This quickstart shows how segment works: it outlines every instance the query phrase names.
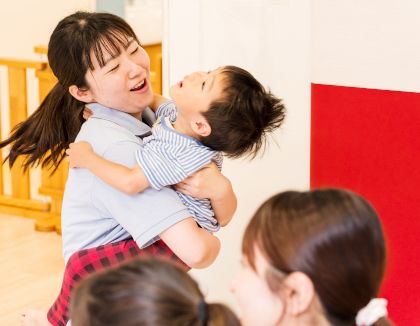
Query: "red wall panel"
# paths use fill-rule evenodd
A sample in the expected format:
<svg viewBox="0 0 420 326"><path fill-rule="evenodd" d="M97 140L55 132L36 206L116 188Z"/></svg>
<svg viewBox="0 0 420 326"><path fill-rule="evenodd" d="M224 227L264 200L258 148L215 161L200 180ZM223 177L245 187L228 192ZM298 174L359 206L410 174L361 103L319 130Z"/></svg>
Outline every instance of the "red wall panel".
<svg viewBox="0 0 420 326"><path fill-rule="evenodd" d="M350 189L362 195L371 202L378 212L383 223L388 246L388 263L386 276L381 295L389 299L389 306L390 317L399 325L418 325L420 306L420 248L419 244L420 232L420 93L391 91L313 84L312 88L311 145L311 187L335 186Z"/></svg>

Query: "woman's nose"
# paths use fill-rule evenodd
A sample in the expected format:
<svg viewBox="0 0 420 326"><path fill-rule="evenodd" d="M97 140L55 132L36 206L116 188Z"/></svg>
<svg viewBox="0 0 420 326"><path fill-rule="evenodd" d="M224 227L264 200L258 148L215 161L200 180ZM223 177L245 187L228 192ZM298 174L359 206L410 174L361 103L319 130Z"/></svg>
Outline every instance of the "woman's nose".
<svg viewBox="0 0 420 326"><path fill-rule="evenodd" d="M134 78L143 73L145 70L143 67L129 58L127 58L126 63L129 75L129 78Z"/></svg>

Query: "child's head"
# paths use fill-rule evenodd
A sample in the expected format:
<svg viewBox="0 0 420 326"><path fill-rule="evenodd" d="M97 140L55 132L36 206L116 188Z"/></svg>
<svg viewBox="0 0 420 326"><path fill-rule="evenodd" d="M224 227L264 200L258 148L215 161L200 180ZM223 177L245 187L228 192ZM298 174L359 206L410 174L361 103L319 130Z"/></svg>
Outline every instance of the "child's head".
<svg viewBox="0 0 420 326"><path fill-rule="evenodd" d="M190 114L188 118L191 122L193 131L198 135L203 144L215 150L224 152L228 157L238 157L244 155L255 156L264 144L266 134L274 130L282 124L285 116L285 108L281 101L268 91L246 70L233 66L225 66L209 72L197 72L189 75L181 82L171 87L170 94L178 108L180 115Z"/></svg>
<svg viewBox="0 0 420 326"><path fill-rule="evenodd" d="M155 259L133 261L117 268L94 275L83 281L74 293L70 312L73 326L86 326L90 325L103 326L135 325L152 326L162 325L181 326L187 325L196 326L208 325L217 326L239 326L239 321L230 309L221 304L213 304L207 303L197 284L185 271L169 262L160 261Z"/></svg>
<svg viewBox="0 0 420 326"><path fill-rule="evenodd" d="M355 319L358 312L377 296L384 274L386 261L384 238L380 221L375 211L369 203L361 197L349 191L334 189L326 189L304 192L288 191L274 196L265 202L257 211L245 231L242 247L245 266L234 283L233 289L244 312L245 325L252 324L253 316L263 315L272 320L280 321L279 326L293 318L306 318L310 325L321 319L332 325L355 325ZM250 289L258 286L260 292L251 299ZM381 318L382 325L387 325L387 319Z"/></svg>

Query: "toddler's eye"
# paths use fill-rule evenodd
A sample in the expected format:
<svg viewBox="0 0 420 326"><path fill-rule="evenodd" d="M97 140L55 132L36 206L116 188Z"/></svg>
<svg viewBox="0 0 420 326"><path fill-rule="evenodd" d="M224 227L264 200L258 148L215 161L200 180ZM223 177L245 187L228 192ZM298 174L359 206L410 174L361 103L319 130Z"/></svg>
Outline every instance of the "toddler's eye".
<svg viewBox="0 0 420 326"><path fill-rule="evenodd" d="M139 48L137 47L136 46L135 50L134 50L130 53L133 54L137 52Z"/></svg>

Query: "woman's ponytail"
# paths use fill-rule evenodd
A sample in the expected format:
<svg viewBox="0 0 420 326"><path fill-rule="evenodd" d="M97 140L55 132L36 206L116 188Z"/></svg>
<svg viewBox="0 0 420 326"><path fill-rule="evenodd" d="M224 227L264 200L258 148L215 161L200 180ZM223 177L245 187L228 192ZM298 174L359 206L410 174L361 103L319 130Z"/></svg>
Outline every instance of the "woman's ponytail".
<svg viewBox="0 0 420 326"><path fill-rule="evenodd" d="M43 167L54 167L53 173L65 156L64 151L75 138L83 122L82 113L85 104L75 99L61 84L57 83L54 87L48 94L39 107L28 119L18 124L12 129L10 137L0 143L0 148L11 145L10 152L4 161L8 160L11 168L19 156L24 155L25 157L23 165L24 170L41 163Z"/></svg>

